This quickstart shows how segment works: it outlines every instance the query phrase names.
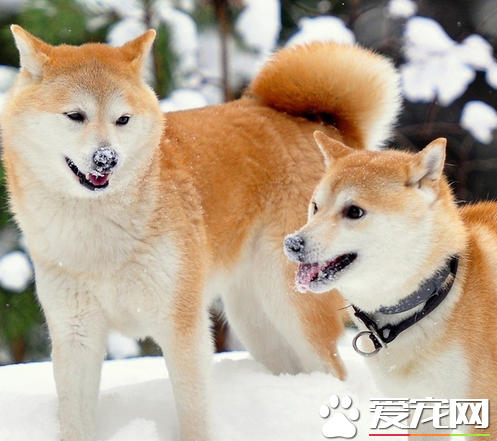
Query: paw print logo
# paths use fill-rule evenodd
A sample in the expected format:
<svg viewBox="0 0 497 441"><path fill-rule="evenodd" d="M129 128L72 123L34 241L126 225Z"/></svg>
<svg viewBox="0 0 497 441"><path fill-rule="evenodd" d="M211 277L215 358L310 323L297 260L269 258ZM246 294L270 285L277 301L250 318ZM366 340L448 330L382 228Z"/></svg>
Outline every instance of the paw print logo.
<svg viewBox="0 0 497 441"><path fill-rule="evenodd" d="M349 439L354 437L357 432L357 427L350 421L357 421L359 418L359 409L352 407L351 409L352 399L346 395L341 402L341 407L346 410L349 409L348 417L342 412L336 412L324 425L322 429L323 435L327 438L344 438ZM322 405L320 409L320 416L323 418L328 418L331 413L330 407L333 409L337 409L340 404L339 396L333 395L330 398L330 405Z"/></svg>

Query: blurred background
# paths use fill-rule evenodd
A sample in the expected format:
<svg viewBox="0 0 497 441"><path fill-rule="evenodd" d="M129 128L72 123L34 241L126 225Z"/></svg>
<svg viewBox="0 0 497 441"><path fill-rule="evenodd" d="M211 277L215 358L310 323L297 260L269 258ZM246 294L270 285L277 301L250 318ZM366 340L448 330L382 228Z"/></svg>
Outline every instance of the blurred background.
<svg viewBox="0 0 497 441"><path fill-rule="evenodd" d="M497 64L495 58L497 43L497 0L164 0L0 0L0 114L5 97L17 74L18 54L9 30L10 24L17 23L38 37L52 44L79 44L91 41L120 45L152 27L158 31L157 39L147 67L146 78L154 88L165 112L217 104L237 98L270 54L280 47L318 40L333 40L348 44L359 44L391 57L400 70L404 107L389 147L418 151L435 138L442 136L448 139L448 164L446 169L460 202L495 199L497 195L497 142L494 135L497 128ZM47 331L35 297L32 268L20 235L9 214L2 172L0 167L0 364L48 359L50 351ZM108 358L118 358L159 353L152 341L136 342L113 333L109 338ZM217 351L239 348L236 338L222 321L222 305L215 305L212 312Z"/></svg>

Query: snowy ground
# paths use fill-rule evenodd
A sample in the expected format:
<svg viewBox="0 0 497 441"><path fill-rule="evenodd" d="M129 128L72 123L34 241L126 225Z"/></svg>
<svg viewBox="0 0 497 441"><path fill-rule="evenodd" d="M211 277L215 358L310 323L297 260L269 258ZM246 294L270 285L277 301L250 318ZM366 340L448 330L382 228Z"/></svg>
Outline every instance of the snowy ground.
<svg viewBox="0 0 497 441"><path fill-rule="evenodd" d="M350 345L351 334L347 334L339 346L348 369L349 379L343 383L331 376L321 373L274 376L243 352L215 355L212 380L215 441L309 441L326 439L322 433L323 425L341 411L347 417L352 416L351 409L358 408L360 416L356 423L358 430L355 440L367 441L371 416L369 410L370 398L384 397L376 387L361 357L354 353ZM170 383L162 357L151 357L106 362L104 366L99 406L97 439L103 441L166 441L178 439L176 418ZM0 441L58 441L56 414L57 403L51 363L46 362L0 367ZM347 409L340 407L331 411L327 420L320 416L320 406L329 404L331 395L337 395L345 406L345 396L350 396L353 404ZM406 438L391 436L389 440L398 441ZM394 428L394 433L402 432Z"/></svg>

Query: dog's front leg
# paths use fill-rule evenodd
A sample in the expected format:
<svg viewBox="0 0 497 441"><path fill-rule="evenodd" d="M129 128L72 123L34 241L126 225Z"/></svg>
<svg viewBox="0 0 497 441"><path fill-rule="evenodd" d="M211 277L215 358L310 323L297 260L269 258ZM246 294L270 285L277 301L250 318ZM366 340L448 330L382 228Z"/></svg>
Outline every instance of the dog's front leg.
<svg viewBox="0 0 497 441"><path fill-rule="evenodd" d="M208 441L212 439L210 425L209 380L211 369L213 347L210 332L208 313L200 294L196 296L191 294L202 291L193 289L188 294L176 296L177 301L173 303L171 313L164 322L169 326L161 331L162 335L154 337L163 350L173 389L179 421L181 441Z"/></svg>
<svg viewBox="0 0 497 441"><path fill-rule="evenodd" d="M61 274L53 275L37 270L37 290L48 324L52 345L53 368L59 402L59 416L62 441L89 441L94 438L95 416L100 380L101 369L105 351L107 328L105 320L99 305L86 287L78 286L69 278Z"/></svg>

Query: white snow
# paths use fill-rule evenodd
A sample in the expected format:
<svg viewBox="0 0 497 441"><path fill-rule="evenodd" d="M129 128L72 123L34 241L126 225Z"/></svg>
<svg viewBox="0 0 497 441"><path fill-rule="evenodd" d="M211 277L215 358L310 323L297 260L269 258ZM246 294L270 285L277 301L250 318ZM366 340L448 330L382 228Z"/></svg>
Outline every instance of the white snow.
<svg viewBox="0 0 497 441"><path fill-rule="evenodd" d="M351 30L347 28L345 24L340 18L332 16L320 16L322 17L308 18L306 17L299 20L298 25L300 30L290 38L287 43L288 46L293 45L306 44L315 41L332 41L337 43L353 45L355 42L355 36Z"/></svg>
<svg viewBox="0 0 497 441"><path fill-rule="evenodd" d="M408 62L400 67L403 91L406 98L411 101L433 101L438 98L441 105L446 106L450 104L464 92L475 77L474 69L462 62L459 57L455 42L449 37L437 22L428 18L414 17L409 20L406 25L405 35L406 43L404 49Z"/></svg>
<svg viewBox="0 0 497 441"><path fill-rule="evenodd" d="M8 66L0 65L0 92L6 92L13 84L16 78L18 73L18 69Z"/></svg>
<svg viewBox="0 0 497 441"><path fill-rule="evenodd" d="M8 14L19 13L19 12L22 8L25 2L24 0L0 0L0 15L4 14Z"/></svg>
<svg viewBox="0 0 497 441"><path fill-rule="evenodd" d="M414 15L417 11L417 5L415 1L411 0L390 0L387 7L388 14L392 17L397 18L408 18Z"/></svg>
<svg viewBox="0 0 497 441"><path fill-rule="evenodd" d="M220 36L216 29L212 28L206 28L200 32L199 37L198 66L201 73L201 82L195 87L205 95L209 104L218 104L222 102L224 98L221 89L221 51ZM243 87L254 77L264 62L267 58L267 54L251 50L245 50L238 46L234 38L229 37L227 42L228 56L228 74L229 84L232 89Z"/></svg>
<svg viewBox="0 0 497 441"><path fill-rule="evenodd" d="M362 358L350 348L350 333L346 334L339 347L348 369L348 380L341 382L329 374L318 373L274 376L243 352L237 352L215 355L212 372L212 402L214 439L218 441L296 441L324 439L322 432L324 424L340 412L352 420L358 408L360 418L354 423L358 429L357 441L367 440L372 416L369 410L370 399L384 396L377 388ZM166 441L178 439L178 430L170 380L162 356L104 362L97 425L97 441ZM45 362L0 367L0 441L58 441L58 426L56 416L57 403L51 363ZM342 406L331 410L330 418L321 418L321 406L330 404L334 395L342 401ZM394 427L381 432L404 433ZM393 441L402 441L403 437L388 437ZM353 402L346 408L348 395Z"/></svg>
<svg viewBox="0 0 497 441"><path fill-rule="evenodd" d="M184 12L166 5L170 2L163 0L156 5L157 16L162 22L168 26L171 32L171 42L173 51L178 58L177 74L179 77L191 75L197 68L197 54L199 46L197 31L197 27L191 16Z"/></svg>
<svg viewBox="0 0 497 441"><path fill-rule="evenodd" d="M468 101L464 107L461 116L461 126L470 132L473 137L481 143L488 144L493 140L493 131L497 129L497 111L492 107L480 101Z"/></svg>
<svg viewBox="0 0 497 441"><path fill-rule="evenodd" d="M245 7L239 15L235 24L236 31L240 34L247 45L263 53L268 53L273 51L276 45L281 28L280 15L280 2L276 0L243 0Z"/></svg>
<svg viewBox="0 0 497 441"><path fill-rule="evenodd" d="M175 89L167 98L160 101L160 106L163 112L166 112L191 109L203 107L209 104L204 94L197 90L184 88L185 89Z"/></svg>
<svg viewBox="0 0 497 441"><path fill-rule="evenodd" d="M124 18L116 23L111 27L107 36L107 43L113 46L122 46L127 42L139 36L144 33L147 29L145 25L142 20L138 17L129 16Z"/></svg>
<svg viewBox="0 0 497 441"><path fill-rule="evenodd" d="M493 49L490 43L481 36L476 34L472 34L463 40L461 44L457 45L456 48L458 49L460 58L467 64L477 70L486 71L491 65L495 64L493 56Z"/></svg>
<svg viewBox="0 0 497 441"><path fill-rule="evenodd" d="M492 47L485 39L478 35L470 35L461 43L457 43L449 37L439 23L431 19L423 17L413 17L406 22L404 52L408 62L400 67L404 97L414 102L420 101L429 102L437 99L442 106L448 106L465 92L469 84L474 80L476 71L487 71L487 77L491 85L495 85L495 64Z"/></svg>
<svg viewBox="0 0 497 441"><path fill-rule="evenodd" d="M13 251L6 254L0 258L0 285L5 289L16 292L21 292L25 290L32 281L34 275L31 264L26 254L21 251Z"/></svg>
<svg viewBox="0 0 497 441"><path fill-rule="evenodd" d="M486 74L486 80L488 84L492 87L497 89L497 63L494 62L494 63L490 65L487 69Z"/></svg>
<svg viewBox="0 0 497 441"><path fill-rule="evenodd" d="M136 340L125 336L117 332L113 331L108 335L107 344L107 353L109 358L117 360L122 359L139 356L141 351L139 344Z"/></svg>
<svg viewBox="0 0 497 441"><path fill-rule="evenodd" d="M130 17L141 18L144 14L143 6L140 0L75 0L79 3L93 14L114 15L119 18Z"/></svg>

